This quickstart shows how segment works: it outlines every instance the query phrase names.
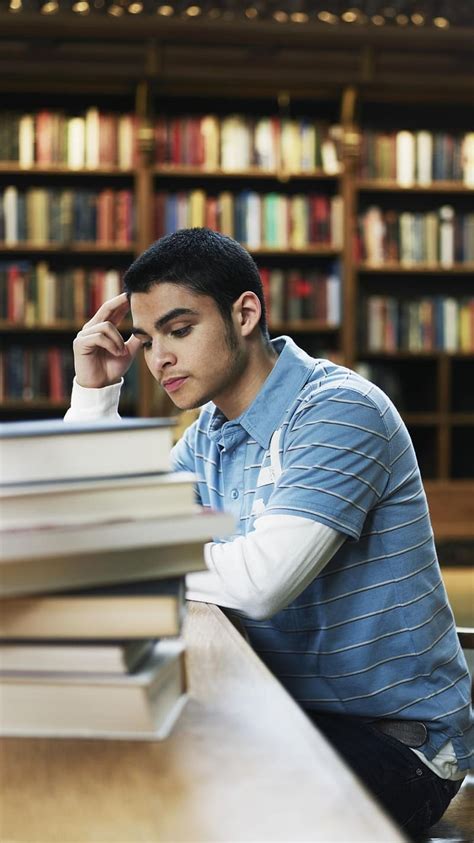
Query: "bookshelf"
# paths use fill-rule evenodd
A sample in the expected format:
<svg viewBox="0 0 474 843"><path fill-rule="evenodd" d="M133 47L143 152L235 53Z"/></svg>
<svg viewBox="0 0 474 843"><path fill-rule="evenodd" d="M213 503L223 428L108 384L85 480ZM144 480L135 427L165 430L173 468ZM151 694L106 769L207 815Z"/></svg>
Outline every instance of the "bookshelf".
<svg viewBox="0 0 474 843"><path fill-rule="evenodd" d="M129 244L78 242L0 245L0 263L14 260L46 262L59 272L73 267L123 269L160 233L156 198L174 196L187 225L215 218L215 201L223 193L236 235L237 198L250 195L261 211L268 195L282 197L287 209L292 197L313 195L341 199L342 243L308 238L270 242L263 228L259 241L247 244L267 280L285 286L291 273L301 280L331 272L338 264L342 318L337 322L301 307L272 313L272 333L290 333L307 351L334 356L351 366L361 366L392 393L411 431L426 481L448 488L452 479L462 486L474 477L470 443L474 432L474 399L468 385L474 381L474 348L428 342L415 349L409 344L371 347L367 344L367 301L372 298L424 304L431 299L473 300L473 253L444 260L401 259L386 254L378 264L366 259L357 244L361 218L371 207L401 215L434 218L446 205L454 210L454 226L473 213L472 172L467 183L456 170L432 173L429 185L425 171L401 182L393 163L382 175L361 166L366 149L364 133L385 134L384 163L396 149L396 133L402 130L456 136L473 132L468 103L472 101L471 42L466 32L367 31L362 27L277 26L218 22L142 21L75 20L75 36L61 19L30 21L5 18L5 31L20 40L31 35L38 51L25 58L23 71L0 80L5 112L29 113L33 105L31 82L36 71L41 108L77 116L93 107L117 114L134 114L137 146L132 166L100 164L93 170L72 170L60 162L39 165L34 160L26 171L14 161L0 161L0 190L8 186L81 189L130 189L134 195L135 233ZM218 123L238 116L265 135L262 119L312 122L324 127L340 125L336 170L316 159L300 171L274 154L274 161L242 158L223 167L219 152L202 159L202 142L194 144L199 119L208 116ZM31 325L1 320L4 347L22 343L36 347L45 342L69 344L79 324L76 318ZM158 395L148 375L138 366L129 411L144 415L173 412L166 399ZM3 416L61 414L59 406L42 398L37 405L10 398L2 406ZM162 154L178 125L185 137L184 149L201 154L199 161ZM63 49L40 66L41 50L53 31ZM300 299L311 299L311 284L300 284ZM89 72L78 71L79 56L89 57ZM189 220L183 197L187 197L195 215ZM459 154L451 157L459 169Z"/></svg>
<svg viewBox="0 0 474 843"><path fill-rule="evenodd" d="M464 480L474 477L474 469L468 442L474 431L474 404L469 384L474 380L474 223L472 155L473 135L468 116L461 105L446 104L436 109L429 103L386 103L360 102L358 158L354 170L353 261L350 280L358 306L359 328L355 341L355 365L389 392L402 412L412 436L424 478L429 481Z"/></svg>

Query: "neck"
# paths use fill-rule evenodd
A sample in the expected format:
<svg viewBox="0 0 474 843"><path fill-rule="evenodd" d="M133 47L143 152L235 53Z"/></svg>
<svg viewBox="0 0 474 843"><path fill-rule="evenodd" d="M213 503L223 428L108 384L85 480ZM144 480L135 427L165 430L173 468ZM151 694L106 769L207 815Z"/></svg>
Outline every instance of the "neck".
<svg viewBox="0 0 474 843"><path fill-rule="evenodd" d="M278 356L271 345L259 339L250 342L250 347L243 352L243 357L235 375L225 392L213 399L216 405L226 418L230 420L238 417L248 408L260 391L277 360Z"/></svg>

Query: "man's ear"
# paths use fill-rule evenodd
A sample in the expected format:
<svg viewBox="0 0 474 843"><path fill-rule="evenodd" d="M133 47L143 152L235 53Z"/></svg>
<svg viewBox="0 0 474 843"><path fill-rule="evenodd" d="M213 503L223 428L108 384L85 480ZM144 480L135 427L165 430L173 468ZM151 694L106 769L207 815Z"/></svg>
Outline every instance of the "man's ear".
<svg viewBox="0 0 474 843"><path fill-rule="evenodd" d="M233 315L242 336L249 336L258 324L260 319L262 310L258 296L253 291L246 291L233 303L232 307L233 311Z"/></svg>

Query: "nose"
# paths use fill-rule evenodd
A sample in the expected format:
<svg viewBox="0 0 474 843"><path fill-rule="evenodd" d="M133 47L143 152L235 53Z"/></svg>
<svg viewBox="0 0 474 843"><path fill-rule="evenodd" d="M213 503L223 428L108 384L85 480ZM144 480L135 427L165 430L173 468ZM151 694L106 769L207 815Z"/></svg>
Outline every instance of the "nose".
<svg viewBox="0 0 474 843"><path fill-rule="evenodd" d="M153 340L152 352L149 356L147 363L153 376L160 377L162 372L169 366L172 366L176 364L177 360L176 354L171 351L167 346L166 342L161 338Z"/></svg>

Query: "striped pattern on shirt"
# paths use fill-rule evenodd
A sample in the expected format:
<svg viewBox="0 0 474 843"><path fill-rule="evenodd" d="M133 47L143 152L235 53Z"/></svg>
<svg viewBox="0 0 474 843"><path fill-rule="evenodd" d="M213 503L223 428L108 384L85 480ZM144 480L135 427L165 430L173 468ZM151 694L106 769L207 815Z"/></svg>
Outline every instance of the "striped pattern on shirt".
<svg viewBox="0 0 474 843"><path fill-rule="evenodd" d="M255 400L240 418L228 422L213 404L206 405L196 423L190 427L174 451L175 468L197 472L199 499L204 506L228 510L236 517L239 535L247 535L259 515L299 515L328 525L348 538L325 568L294 602L265 622L240 616L254 648L295 699L308 709L372 718L389 717L423 720L429 727L429 740L422 750L429 759L451 738L461 770L473 765L474 728L470 700L470 681L440 574L424 490L410 437L395 407L381 390L351 371L327 361L311 359L286 337L273 342L281 356ZM282 473L275 485L271 480L269 446L275 428L281 427L280 454Z"/></svg>

